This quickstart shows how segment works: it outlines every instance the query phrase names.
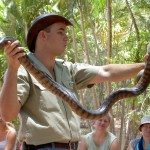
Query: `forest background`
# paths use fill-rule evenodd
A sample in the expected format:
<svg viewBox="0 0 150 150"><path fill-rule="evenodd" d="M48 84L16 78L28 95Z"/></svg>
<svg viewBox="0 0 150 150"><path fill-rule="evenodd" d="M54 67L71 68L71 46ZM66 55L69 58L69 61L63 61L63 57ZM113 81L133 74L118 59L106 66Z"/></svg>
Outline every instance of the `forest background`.
<svg viewBox="0 0 150 150"><path fill-rule="evenodd" d="M70 40L65 55L60 58L74 62L88 63L94 65L102 65L112 63L132 63L143 62L144 55L146 54L146 48L150 41L150 0L76 0L11 0L0 0L0 38L7 36L12 36L19 40L22 46L26 47L26 35L32 21L36 17L40 14L48 12L54 12L69 18L74 25L74 27L68 27L68 35ZM150 114L150 98L149 86L146 91L138 97L128 98L119 101L115 103L110 111L113 117L113 119L110 127L110 131L117 135L120 141L122 150L126 150L130 140L138 136L139 136L138 126L141 118L144 114ZM103 83L96 85L92 88L83 90L79 93L80 97L80 102L86 109L93 110L98 109L105 99L111 92L123 87L133 87L136 83L136 78L125 81L116 83ZM3 82L3 77L7 67L7 62L5 56L4 51L0 51L0 88ZM82 118L81 125L81 133L84 134L92 130L92 125L90 121L84 120ZM17 117L13 122L13 123L18 131L19 126L19 121Z"/></svg>

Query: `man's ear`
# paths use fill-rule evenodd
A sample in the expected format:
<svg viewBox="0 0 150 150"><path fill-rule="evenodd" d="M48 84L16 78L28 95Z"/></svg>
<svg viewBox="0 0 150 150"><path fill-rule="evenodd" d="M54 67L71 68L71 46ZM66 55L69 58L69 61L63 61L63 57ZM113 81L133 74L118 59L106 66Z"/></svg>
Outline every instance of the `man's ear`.
<svg viewBox="0 0 150 150"><path fill-rule="evenodd" d="M41 30L38 35L39 37L43 39L44 38L46 38L46 32L42 30Z"/></svg>

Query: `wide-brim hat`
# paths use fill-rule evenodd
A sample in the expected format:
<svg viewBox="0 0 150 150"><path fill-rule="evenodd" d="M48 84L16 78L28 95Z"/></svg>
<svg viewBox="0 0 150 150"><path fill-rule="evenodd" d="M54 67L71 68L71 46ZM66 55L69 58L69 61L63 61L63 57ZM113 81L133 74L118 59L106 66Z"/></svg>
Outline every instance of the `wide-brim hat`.
<svg viewBox="0 0 150 150"><path fill-rule="evenodd" d="M141 125L140 123L139 130L141 131L142 124L143 125L149 123L150 123L150 115L145 115L141 120Z"/></svg>
<svg viewBox="0 0 150 150"><path fill-rule="evenodd" d="M27 45L30 51L33 52L34 52L35 48L35 43L37 36L39 32L47 27L52 24L58 22L64 22L67 26L72 25L73 25L69 20L62 16L52 13L46 13L48 14L43 14L37 17L33 22L28 32L27 37Z"/></svg>

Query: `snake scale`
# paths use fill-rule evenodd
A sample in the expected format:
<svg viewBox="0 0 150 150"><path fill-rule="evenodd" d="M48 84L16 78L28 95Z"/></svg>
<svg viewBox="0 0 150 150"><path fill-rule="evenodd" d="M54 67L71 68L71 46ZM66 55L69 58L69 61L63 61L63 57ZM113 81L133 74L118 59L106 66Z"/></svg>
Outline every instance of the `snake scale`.
<svg viewBox="0 0 150 150"><path fill-rule="evenodd" d="M20 63L25 67L27 71L35 77L39 82L44 87L54 94L59 97L68 104L75 113L82 118L91 120L95 120L98 119L107 113L113 105L115 103L119 100L126 98L131 97L137 96L144 92L148 86L150 82L150 58L148 58L144 71L140 79L136 85L134 87L130 88L121 88L113 92L105 98L104 102L100 107L99 109L95 110L88 110L82 107L82 106L78 101L75 95L69 90L65 87L55 81L49 76L43 72L40 71L32 62L28 57L28 55L22 56L24 57L19 58ZM13 42L14 40L14 38L10 37L6 37L0 40L0 49L4 48L5 45L7 41L9 41Z"/></svg>

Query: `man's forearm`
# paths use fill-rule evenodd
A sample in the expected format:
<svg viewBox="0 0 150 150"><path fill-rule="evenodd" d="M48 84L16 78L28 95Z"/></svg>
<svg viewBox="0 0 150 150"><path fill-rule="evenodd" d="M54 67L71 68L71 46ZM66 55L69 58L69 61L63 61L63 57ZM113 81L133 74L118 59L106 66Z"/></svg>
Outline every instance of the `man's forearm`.
<svg viewBox="0 0 150 150"><path fill-rule="evenodd" d="M17 72L14 72L8 69L5 76L3 85L1 90L0 97L0 108L1 114L4 120L7 121L11 121L16 118L17 115L19 111L20 107L19 101L17 99Z"/></svg>
<svg viewBox="0 0 150 150"><path fill-rule="evenodd" d="M92 84L104 82L116 82L126 80L136 76L139 71L143 69L144 69L145 65L145 63L138 63L134 64L111 64L103 66L97 66L99 71L97 75L97 76L94 77L90 82L90 84Z"/></svg>
<svg viewBox="0 0 150 150"><path fill-rule="evenodd" d="M145 68L145 63L138 63L134 64L120 64L122 65L118 64L111 64L107 66L105 71L109 72L109 80L107 81L112 81L117 82L115 81L120 81L124 80L129 79L136 76L139 71Z"/></svg>

